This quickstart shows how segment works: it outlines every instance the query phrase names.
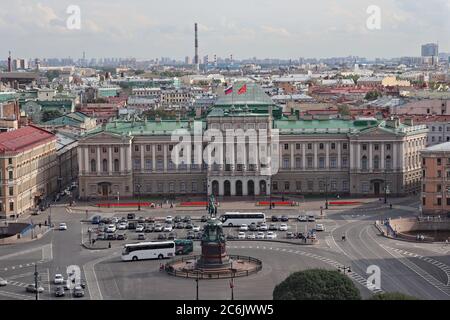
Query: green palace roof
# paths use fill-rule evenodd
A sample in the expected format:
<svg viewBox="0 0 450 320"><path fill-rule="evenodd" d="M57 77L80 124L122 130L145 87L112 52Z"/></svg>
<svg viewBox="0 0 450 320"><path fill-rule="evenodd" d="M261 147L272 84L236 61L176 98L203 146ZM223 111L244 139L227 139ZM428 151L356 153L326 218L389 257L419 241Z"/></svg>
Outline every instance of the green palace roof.
<svg viewBox="0 0 450 320"><path fill-rule="evenodd" d="M269 96L264 92L260 86L254 83L236 82L233 86L233 93L228 95L223 95L219 97L214 107L221 107L223 108L235 106L265 106L267 107L271 105L274 106L275 104ZM238 94L239 89L245 85L247 85L247 89L246 93Z"/></svg>

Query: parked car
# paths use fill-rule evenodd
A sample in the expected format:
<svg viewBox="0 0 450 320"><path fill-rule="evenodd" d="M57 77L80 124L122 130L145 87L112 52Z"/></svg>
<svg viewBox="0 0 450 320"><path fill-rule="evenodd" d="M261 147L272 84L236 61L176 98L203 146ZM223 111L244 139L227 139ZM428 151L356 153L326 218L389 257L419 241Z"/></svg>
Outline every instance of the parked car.
<svg viewBox="0 0 450 320"><path fill-rule="evenodd" d="M186 216L183 218L183 222L187 223L191 222L191 217L190 216Z"/></svg>
<svg viewBox="0 0 450 320"><path fill-rule="evenodd" d="M311 222L315 222L316 219L315 216L311 215L309 216L308 217L308 221Z"/></svg>
<svg viewBox="0 0 450 320"><path fill-rule="evenodd" d="M168 234L160 233L157 238L157 240L167 240L167 235Z"/></svg>
<svg viewBox="0 0 450 320"><path fill-rule="evenodd" d="M289 239L294 239L295 237L294 233L292 232L287 232L286 234L286 238Z"/></svg>
<svg viewBox="0 0 450 320"><path fill-rule="evenodd" d="M243 224L241 225L239 230L242 231L248 231L249 229L247 224Z"/></svg>
<svg viewBox="0 0 450 320"><path fill-rule="evenodd" d="M172 232L173 230L173 229L172 225L168 224L166 226L165 224L163 231L166 232Z"/></svg>
<svg viewBox="0 0 450 320"><path fill-rule="evenodd" d="M325 228L323 224L316 224L316 228L315 226L316 231L325 231Z"/></svg>
<svg viewBox="0 0 450 320"><path fill-rule="evenodd" d="M268 231L268 227L267 224L264 223L260 225L259 228L260 231Z"/></svg>
<svg viewBox="0 0 450 320"><path fill-rule="evenodd" d="M128 226L128 224L124 222L122 222L118 224L117 229L120 230L126 230Z"/></svg>
<svg viewBox="0 0 450 320"><path fill-rule="evenodd" d="M134 213L130 213L128 214L127 215L127 219L130 220L134 220L136 216Z"/></svg>
<svg viewBox="0 0 450 320"><path fill-rule="evenodd" d="M265 239L265 233L263 232L258 232L256 236L256 239L261 240Z"/></svg>
<svg viewBox="0 0 450 320"><path fill-rule="evenodd" d="M54 284L56 285L63 284L64 282L64 276L63 278L62 274L56 274L54 278Z"/></svg>
<svg viewBox="0 0 450 320"><path fill-rule="evenodd" d="M128 221L128 228L129 230L133 230L136 229L136 228L138 224L138 223L134 221L130 221L129 223Z"/></svg>
<svg viewBox="0 0 450 320"><path fill-rule="evenodd" d="M278 222L282 219L281 218L280 216L275 216L275 215L271 217L271 221L274 222Z"/></svg>
<svg viewBox="0 0 450 320"><path fill-rule="evenodd" d="M203 238L203 233L201 232L199 232L195 234L195 239L200 240Z"/></svg>
<svg viewBox="0 0 450 320"><path fill-rule="evenodd" d="M288 229L288 225L286 224L282 224L279 226L279 230L282 231L287 231Z"/></svg>
<svg viewBox="0 0 450 320"><path fill-rule="evenodd" d="M96 225L100 224L100 223L102 219L102 217L97 215L97 216L92 217L91 222L92 224L96 224Z"/></svg>
<svg viewBox="0 0 450 320"><path fill-rule="evenodd" d="M38 286L37 289L35 284L30 284L26 286L26 290L27 292L36 293L36 292L40 293L44 292L44 288L42 286Z"/></svg>
<svg viewBox="0 0 450 320"><path fill-rule="evenodd" d="M257 227L256 223L253 223L249 225L248 228L249 231L257 231L258 229L258 225Z"/></svg>
<svg viewBox="0 0 450 320"><path fill-rule="evenodd" d="M256 239L256 235L254 233L251 233L247 234L247 239L250 240L255 240Z"/></svg>
<svg viewBox="0 0 450 320"><path fill-rule="evenodd" d="M192 229L194 232L199 232L201 228L199 227L201 226L195 225L194 225Z"/></svg>
<svg viewBox="0 0 450 320"><path fill-rule="evenodd" d="M145 240L146 238L144 233L139 233L138 236L138 240Z"/></svg>
<svg viewBox="0 0 450 320"><path fill-rule="evenodd" d="M226 239L229 240L236 240L236 236L233 234L227 234Z"/></svg>
<svg viewBox="0 0 450 320"><path fill-rule="evenodd" d="M154 231L157 232L162 232L164 228L165 227L161 224L156 224L155 227Z"/></svg>
<svg viewBox="0 0 450 320"><path fill-rule="evenodd" d="M63 286L58 286L57 288L56 286L55 293L55 297L61 297L65 296L65 291Z"/></svg>
<svg viewBox="0 0 450 320"><path fill-rule="evenodd" d="M116 232L117 229L116 226L117 225L111 224L109 225L108 226L106 232L108 233L112 233Z"/></svg>
<svg viewBox="0 0 450 320"><path fill-rule="evenodd" d="M269 230L274 231L278 230L278 228L277 224L273 224L273 223L269 225Z"/></svg>
<svg viewBox="0 0 450 320"><path fill-rule="evenodd" d="M153 217L147 217L145 220L145 222L150 223L155 223L155 218Z"/></svg>
<svg viewBox="0 0 450 320"><path fill-rule="evenodd" d="M306 222L308 221L308 217L304 215L299 215L301 216L298 216L297 220L300 222Z"/></svg>
<svg viewBox="0 0 450 320"><path fill-rule="evenodd" d="M182 222L178 222L177 224L176 222L175 228L178 229L183 229L185 228L185 224Z"/></svg>
<svg viewBox="0 0 450 320"><path fill-rule="evenodd" d="M119 218L116 217L112 217L114 218L111 218L111 223L116 224L120 223L119 222Z"/></svg>
<svg viewBox="0 0 450 320"><path fill-rule="evenodd" d="M67 230L67 224L65 223L60 223L59 226L59 230L63 231Z"/></svg>
<svg viewBox="0 0 450 320"><path fill-rule="evenodd" d="M288 222L289 221L289 217L286 215L282 215L281 217L281 221L284 222Z"/></svg>
<svg viewBox="0 0 450 320"><path fill-rule="evenodd" d="M127 239L127 235L125 233L121 233L117 235L117 240L123 241Z"/></svg>
<svg viewBox="0 0 450 320"><path fill-rule="evenodd" d="M148 224L146 225L145 226L144 232L146 233L149 233L153 232L155 227L154 224Z"/></svg>
<svg viewBox="0 0 450 320"><path fill-rule="evenodd" d="M2 286L6 286L8 284L7 280L0 277L0 288Z"/></svg>
<svg viewBox="0 0 450 320"><path fill-rule="evenodd" d="M117 239L117 235L114 233L106 233L106 240L115 240Z"/></svg>
<svg viewBox="0 0 450 320"><path fill-rule="evenodd" d="M76 286L73 291L73 296L76 297L84 297L85 293L82 287L80 286Z"/></svg>
<svg viewBox="0 0 450 320"><path fill-rule="evenodd" d="M141 224L145 223L145 221L146 221L144 217L139 217L137 220L137 222Z"/></svg>
<svg viewBox="0 0 450 320"><path fill-rule="evenodd" d="M313 232L312 232L308 234L307 237L309 239L316 240L317 238L316 234Z"/></svg>
<svg viewBox="0 0 450 320"><path fill-rule="evenodd" d="M177 239L177 233L173 232L169 233L169 234L167 238L169 240L173 240Z"/></svg>
<svg viewBox="0 0 450 320"><path fill-rule="evenodd" d="M238 239L243 240L245 240L246 237L245 232L239 232L238 235Z"/></svg>
<svg viewBox="0 0 450 320"><path fill-rule="evenodd" d="M190 240L195 239L195 233L193 231L189 231L187 234L186 238L187 236L187 240L188 239Z"/></svg>
<svg viewBox="0 0 450 320"><path fill-rule="evenodd" d="M140 224L138 226L137 224L136 231L137 232L143 232L144 230L144 226Z"/></svg>
<svg viewBox="0 0 450 320"><path fill-rule="evenodd" d="M173 217L171 216L167 216L165 219L165 223L168 224L174 223L173 222Z"/></svg>
<svg viewBox="0 0 450 320"><path fill-rule="evenodd" d="M269 231L266 236L266 239L272 239L272 240L277 238L277 234L275 232Z"/></svg>
<svg viewBox="0 0 450 320"><path fill-rule="evenodd" d="M190 222L186 224L185 227L185 228L191 230L189 229L193 229L194 225Z"/></svg>
<svg viewBox="0 0 450 320"><path fill-rule="evenodd" d="M174 222L177 223L183 222L182 221L182 217L181 216L177 216L174 218Z"/></svg>
<svg viewBox="0 0 450 320"><path fill-rule="evenodd" d="M204 215L201 217L201 222L207 222L208 220L208 216Z"/></svg>

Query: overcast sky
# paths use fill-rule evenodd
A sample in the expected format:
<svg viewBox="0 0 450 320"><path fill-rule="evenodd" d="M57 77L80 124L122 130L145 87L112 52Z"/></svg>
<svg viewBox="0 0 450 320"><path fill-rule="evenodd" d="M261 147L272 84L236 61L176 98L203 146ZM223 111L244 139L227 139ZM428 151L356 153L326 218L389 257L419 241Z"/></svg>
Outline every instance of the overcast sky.
<svg viewBox="0 0 450 320"><path fill-rule="evenodd" d="M450 0L240 0L43 0L0 0L0 60L11 50L16 57L66 57L79 58L85 50L87 57L134 57L142 59L166 56L180 58L194 55L194 22L199 22L200 56L216 54L223 57L233 54L236 60L255 56L259 58L272 57L282 58L321 57L356 55L370 57L420 56L420 44L439 41L441 52L450 50ZM65 12L70 5L78 5L81 10L81 30L70 30L65 26L69 15ZM370 30L365 26L369 15L366 11L369 5L377 5L381 10L381 30Z"/></svg>

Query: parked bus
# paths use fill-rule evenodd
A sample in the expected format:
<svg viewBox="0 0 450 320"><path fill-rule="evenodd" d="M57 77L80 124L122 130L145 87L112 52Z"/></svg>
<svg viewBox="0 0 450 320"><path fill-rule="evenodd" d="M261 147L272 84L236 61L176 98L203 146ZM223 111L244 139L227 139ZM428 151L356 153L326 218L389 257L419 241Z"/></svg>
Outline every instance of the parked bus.
<svg viewBox="0 0 450 320"><path fill-rule="evenodd" d="M240 226L243 224L251 225L252 223L259 224L264 223L266 222L266 218L264 213L254 213L250 212L246 213L236 212L229 212L220 216L220 220L223 224L225 226L231 227Z"/></svg>
<svg viewBox="0 0 450 320"><path fill-rule="evenodd" d="M122 261L133 261L154 259L158 259L171 258L175 256L175 241L166 241L164 242L149 242L134 244L129 244L125 245L122 254Z"/></svg>
<svg viewBox="0 0 450 320"><path fill-rule="evenodd" d="M192 240L178 240L178 239L174 241L175 243L176 250L175 251L177 255L187 255L193 252L194 247L193 242Z"/></svg>

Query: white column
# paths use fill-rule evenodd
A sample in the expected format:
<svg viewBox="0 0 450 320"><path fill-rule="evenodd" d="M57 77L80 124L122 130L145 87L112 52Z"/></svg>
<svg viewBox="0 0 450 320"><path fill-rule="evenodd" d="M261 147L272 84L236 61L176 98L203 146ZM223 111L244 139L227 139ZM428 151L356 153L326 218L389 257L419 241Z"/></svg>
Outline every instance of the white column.
<svg viewBox="0 0 450 320"><path fill-rule="evenodd" d="M167 149L168 149L166 144L164 144L163 147L164 164L164 172L167 172L168 165L167 164Z"/></svg>
<svg viewBox="0 0 450 320"><path fill-rule="evenodd" d="M392 161L393 165L392 165L394 170L397 170L399 166L398 155L398 146L396 142L394 142L393 145L393 154Z"/></svg>
<svg viewBox="0 0 450 320"><path fill-rule="evenodd" d="M368 144L369 152L369 171L371 172L373 168L373 154L372 150L373 144L371 143Z"/></svg>
<svg viewBox="0 0 450 320"><path fill-rule="evenodd" d="M126 156L127 164L127 170L128 172L132 171L132 156L131 145L127 145L127 152Z"/></svg>
<svg viewBox="0 0 450 320"><path fill-rule="evenodd" d="M406 153L405 152L405 143L403 142L399 142L398 148L398 152L397 156L399 163L399 167L403 172L405 169L405 162L406 164L404 157Z"/></svg>
<svg viewBox="0 0 450 320"><path fill-rule="evenodd" d="M336 145L338 152L337 165L337 169L341 169L342 167L342 157L341 153L342 155L341 147L342 147L340 142L337 142Z"/></svg>
<svg viewBox="0 0 450 320"><path fill-rule="evenodd" d="M219 187L219 196L224 196L224 180L222 179L218 179Z"/></svg>
<svg viewBox="0 0 450 320"><path fill-rule="evenodd" d="M381 152L381 170L384 170L385 168L385 144L383 143L380 144Z"/></svg>
<svg viewBox="0 0 450 320"><path fill-rule="evenodd" d="M122 172L122 174L125 170L125 146L121 146L120 149L120 161L119 159L120 165L120 172Z"/></svg>
<svg viewBox="0 0 450 320"><path fill-rule="evenodd" d="M242 180L242 192L243 196L247 196L248 194L248 180L244 180L246 179Z"/></svg>
<svg viewBox="0 0 450 320"><path fill-rule="evenodd" d="M85 147L83 148L84 154L84 168L86 172L90 172L89 159L89 147Z"/></svg>
<svg viewBox="0 0 450 320"><path fill-rule="evenodd" d="M361 145L359 142L357 145L357 149L356 160L355 158L356 162L356 167L359 171L361 168Z"/></svg>
<svg viewBox="0 0 450 320"><path fill-rule="evenodd" d="M314 169L317 169L318 167L318 153L317 151L318 147L317 143L315 143L313 144L314 152Z"/></svg>
<svg viewBox="0 0 450 320"><path fill-rule="evenodd" d="M305 170L306 168L306 145L304 142L302 145L302 170Z"/></svg>
<svg viewBox="0 0 450 320"><path fill-rule="evenodd" d="M100 151L101 153L101 148L99 145L97 148L97 174L99 174L103 172L101 157Z"/></svg>
<svg viewBox="0 0 450 320"><path fill-rule="evenodd" d="M330 162L329 147L330 147L329 143L325 143L324 146L325 144L326 152L325 167L328 171L330 167Z"/></svg>
<svg viewBox="0 0 450 320"><path fill-rule="evenodd" d="M152 171L155 172L156 170L156 145L154 144L152 144Z"/></svg>
<svg viewBox="0 0 450 320"><path fill-rule="evenodd" d="M77 154L78 162L79 172L81 172L85 171L84 167L83 158L83 151L82 153L83 149L80 147L79 146Z"/></svg>
<svg viewBox="0 0 450 320"><path fill-rule="evenodd" d="M145 146L143 145L140 146L141 156L140 154L141 158L141 172L144 172L145 168L144 154L144 150Z"/></svg>
<svg viewBox="0 0 450 320"><path fill-rule="evenodd" d="M290 170L293 171L295 167L294 151L295 145L296 144L291 144L290 147L291 149Z"/></svg>
<svg viewBox="0 0 450 320"><path fill-rule="evenodd" d="M113 147L111 145L108 149L108 170L109 174L112 174L113 172L113 160L112 151Z"/></svg>
<svg viewBox="0 0 450 320"><path fill-rule="evenodd" d="M234 180L230 180L230 188L231 196L236 196L236 181Z"/></svg>
<svg viewBox="0 0 450 320"><path fill-rule="evenodd" d="M254 181L254 192L256 196L260 195L260 189L259 180L255 180L257 181Z"/></svg>

